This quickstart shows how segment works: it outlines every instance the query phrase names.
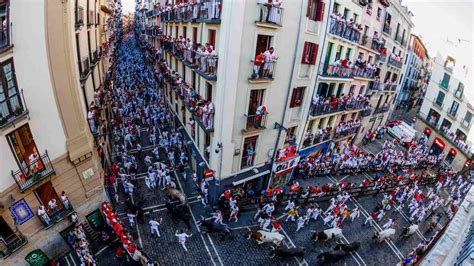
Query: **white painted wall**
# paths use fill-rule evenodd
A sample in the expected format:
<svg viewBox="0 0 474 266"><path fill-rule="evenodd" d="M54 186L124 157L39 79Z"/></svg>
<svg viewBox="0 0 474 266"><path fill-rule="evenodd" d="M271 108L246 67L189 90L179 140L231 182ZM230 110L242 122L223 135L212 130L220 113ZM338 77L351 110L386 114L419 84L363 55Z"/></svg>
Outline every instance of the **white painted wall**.
<svg viewBox="0 0 474 266"><path fill-rule="evenodd" d="M30 115L30 120L27 121L29 125L39 153L43 154L47 148L51 161L67 152L65 144L66 139L60 119L53 92L48 60L46 51L45 24L45 7L43 1L10 1L10 18L13 25L13 57L18 87L24 89L24 94ZM0 192L12 185L14 181L11 175L11 170L17 170L18 166L7 142L6 135L14 129L11 127L0 132Z"/></svg>

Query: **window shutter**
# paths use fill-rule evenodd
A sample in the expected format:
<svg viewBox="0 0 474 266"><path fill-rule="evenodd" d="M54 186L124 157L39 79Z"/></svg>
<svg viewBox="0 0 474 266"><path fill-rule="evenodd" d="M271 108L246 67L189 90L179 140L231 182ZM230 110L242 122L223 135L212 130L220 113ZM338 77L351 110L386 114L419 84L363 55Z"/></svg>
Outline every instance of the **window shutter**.
<svg viewBox="0 0 474 266"><path fill-rule="evenodd" d="M290 108L292 108L296 106L296 99L298 88L293 88L292 95L290 103Z"/></svg>
<svg viewBox="0 0 474 266"><path fill-rule="evenodd" d="M307 12L306 16L311 19L311 13L313 2L315 0L308 0Z"/></svg>
<svg viewBox="0 0 474 266"><path fill-rule="evenodd" d="M303 53L302 55L301 64L308 64L307 57L306 59L309 47L309 42L305 42L304 47Z"/></svg>
<svg viewBox="0 0 474 266"><path fill-rule="evenodd" d="M324 17L324 13L325 3L323 1L319 1L317 8L316 15L316 21L323 21Z"/></svg>
<svg viewBox="0 0 474 266"><path fill-rule="evenodd" d="M310 61L309 64L315 65L318 52L318 50L319 46L317 44L313 44L313 47L312 52L310 57Z"/></svg>

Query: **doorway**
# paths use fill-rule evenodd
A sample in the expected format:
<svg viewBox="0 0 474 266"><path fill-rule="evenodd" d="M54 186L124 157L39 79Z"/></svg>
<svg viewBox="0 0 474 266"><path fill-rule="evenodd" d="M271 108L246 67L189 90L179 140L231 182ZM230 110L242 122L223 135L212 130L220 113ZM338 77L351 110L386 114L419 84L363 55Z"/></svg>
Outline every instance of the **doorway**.
<svg viewBox="0 0 474 266"><path fill-rule="evenodd" d="M48 204L51 199L56 199L57 209L59 211L63 210L63 206L51 182L46 182L41 186L34 190L34 192L37 198L42 205L44 205L47 210L49 215L52 215L53 213Z"/></svg>
<svg viewBox="0 0 474 266"><path fill-rule="evenodd" d="M2 216L0 216L0 240L6 244L4 245L7 245L13 240L17 237L13 230L12 230Z"/></svg>
<svg viewBox="0 0 474 266"><path fill-rule="evenodd" d="M26 124L9 134L7 136L8 141L17 162L20 167L25 175L28 175L38 171L44 169L44 165L40 157L34 140L28 124Z"/></svg>
<svg viewBox="0 0 474 266"><path fill-rule="evenodd" d="M264 52L270 48L271 46L273 36L267 35L260 35L260 33L257 37L256 50L255 55L259 55L259 54Z"/></svg>

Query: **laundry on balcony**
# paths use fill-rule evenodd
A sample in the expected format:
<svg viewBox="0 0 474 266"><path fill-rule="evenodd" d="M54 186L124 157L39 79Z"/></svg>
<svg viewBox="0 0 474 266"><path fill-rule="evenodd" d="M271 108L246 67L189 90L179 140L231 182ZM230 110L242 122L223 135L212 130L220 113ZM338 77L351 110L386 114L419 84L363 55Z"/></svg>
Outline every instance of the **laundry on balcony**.
<svg viewBox="0 0 474 266"><path fill-rule="evenodd" d="M361 24L354 22L354 18L346 19L341 13L335 12L330 15L330 22L329 33L359 44L362 29L363 29Z"/></svg>

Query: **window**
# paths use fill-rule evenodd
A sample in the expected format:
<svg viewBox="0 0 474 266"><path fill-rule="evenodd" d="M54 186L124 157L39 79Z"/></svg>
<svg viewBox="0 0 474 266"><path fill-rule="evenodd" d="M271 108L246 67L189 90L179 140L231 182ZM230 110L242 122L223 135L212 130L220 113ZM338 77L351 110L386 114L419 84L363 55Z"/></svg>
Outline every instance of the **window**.
<svg viewBox="0 0 474 266"><path fill-rule="evenodd" d="M351 57L352 49L351 48L347 48L345 56L346 57L344 58L349 60Z"/></svg>
<svg viewBox="0 0 474 266"><path fill-rule="evenodd" d="M379 20L380 20L382 13L382 9L379 7L377 10L377 15L376 19Z"/></svg>
<svg viewBox="0 0 474 266"><path fill-rule="evenodd" d="M63 205L50 181L48 181L36 189L34 191L34 195L35 194L38 200L46 209L49 215L51 216L55 213L54 212L50 207L48 203L53 200L55 200L56 201L57 209L56 211L60 211L63 209Z"/></svg>
<svg viewBox="0 0 474 266"><path fill-rule="evenodd" d="M459 106L459 103L455 101L454 100L450 109L449 112L452 116L456 116Z"/></svg>
<svg viewBox="0 0 474 266"><path fill-rule="evenodd" d="M292 108L301 106L303 100L305 89L307 87L298 87L293 89L290 105L290 108Z"/></svg>
<svg viewBox="0 0 474 266"><path fill-rule="evenodd" d="M23 111L23 107L21 101L19 92L17 86L15 73L12 59L1 65L0 73L0 125L4 124L7 120L13 117L20 115Z"/></svg>
<svg viewBox="0 0 474 266"><path fill-rule="evenodd" d="M307 14L306 16L311 20L318 21L322 21L324 17L324 9L325 3L321 0L309 0L308 3Z"/></svg>
<svg viewBox="0 0 474 266"><path fill-rule="evenodd" d="M309 64L314 65L316 62L317 55L318 51L318 45L310 42L305 42L304 47L302 59L302 64Z"/></svg>
<svg viewBox="0 0 474 266"><path fill-rule="evenodd" d="M269 49L272 45L272 40L273 36L265 35L260 35L260 33L257 37L257 41L255 55L259 55L259 54L264 52Z"/></svg>
<svg viewBox="0 0 474 266"><path fill-rule="evenodd" d="M457 137L462 140L465 141L467 137L467 135L463 132L461 130L457 129L455 134L456 134Z"/></svg>
<svg viewBox="0 0 474 266"><path fill-rule="evenodd" d="M441 86L446 89L448 89L449 85L450 77L450 75L446 73L445 72L443 78L441 82Z"/></svg>
<svg viewBox="0 0 474 266"><path fill-rule="evenodd" d="M210 83L206 82L206 98L208 101L212 101L212 85Z"/></svg>
<svg viewBox="0 0 474 266"><path fill-rule="evenodd" d="M363 95L365 91L366 86L364 85L363 84L360 88L359 93L359 95Z"/></svg>
<svg viewBox="0 0 474 266"><path fill-rule="evenodd" d="M0 31L0 49L1 49L8 46L10 42L9 37L9 26L10 26L8 9L8 1L0 1L4 3L0 3L0 19L3 26L1 30Z"/></svg>
<svg viewBox="0 0 474 266"><path fill-rule="evenodd" d="M285 138L285 144L295 145L295 138L296 138L295 134L297 127L298 126L293 126L288 128L287 134Z"/></svg>
<svg viewBox="0 0 474 266"><path fill-rule="evenodd" d="M455 96L458 98L462 99L464 87L464 86L461 82L458 84L458 88L456 89Z"/></svg>
<svg viewBox="0 0 474 266"><path fill-rule="evenodd" d="M441 125L441 129L444 130L450 130L452 125L452 124L449 120L445 119L444 119Z"/></svg>
<svg viewBox="0 0 474 266"><path fill-rule="evenodd" d="M183 36L186 40L187 36L187 27L185 26L183 26Z"/></svg>
<svg viewBox="0 0 474 266"><path fill-rule="evenodd" d="M192 27L193 31L192 41L195 45L197 42L197 38L198 34L197 27L193 27L193 29Z"/></svg>
<svg viewBox="0 0 474 266"><path fill-rule="evenodd" d="M463 124L465 127L469 127L470 124L472 119L472 114L471 112L467 111L464 118L463 123Z"/></svg>
<svg viewBox="0 0 474 266"><path fill-rule="evenodd" d="M444 102L445 95L444 93L440 91L438 94L437 98L436 99L436 103L438 106L442 106L443 104L443 100Z"/></svg>
<svg viewBox="0 0 474 266"><path fill-rule="evenodd" d="M216 45L216 30L209 29L208 32L208 43L214 47L214 49L216 48L215 43Z"/></svg>
<svg viewBox="0 0 474 266"><path fill-rule="evenodd" d="M248 137L244 139L244 140L241 163L241 168L244 168L249 167L254 165L256 145L257 143L258 136L251 136L253 137Z"/></svg>
<svg viewBox="0 0 474 266"><path fill-rule="evenodd" d="M22 170L25 175L28 175L39 170L43 169L42 163L37 162L39 156L37 148L28 124L25 124L17 129L11 133L7 135L7 139L12 150L14 154L16 160L19 166Z"/></svg>
<svg viewBox="0 0 474 266"><path fill-rule="evenodd" d="M263 102L265 90L263 89L259 89L257 90L251 90L249 101L248 114L249 115L254 115L256 112L258 107L264 104L263 103Z"/></svg>
<svg viewBox="0 0 474 266"><path fill-rule="evenodd" d="M175 38L178 38L179 26L175 26Z"/></svg>

